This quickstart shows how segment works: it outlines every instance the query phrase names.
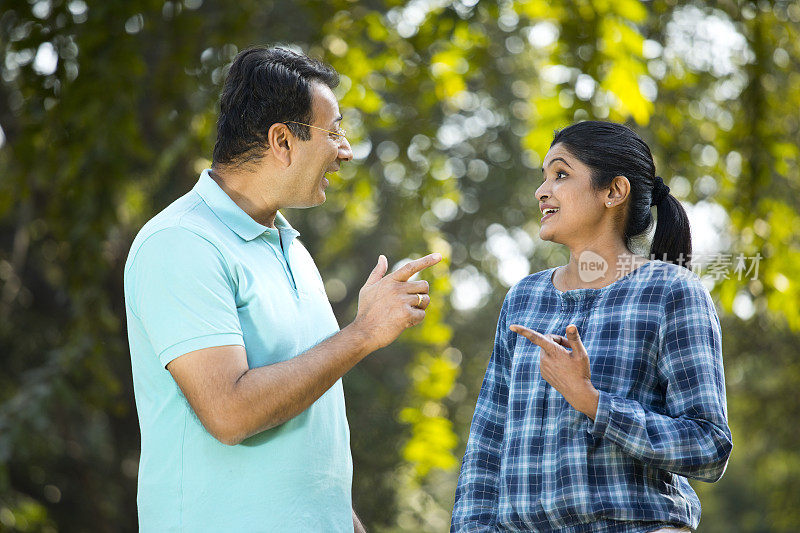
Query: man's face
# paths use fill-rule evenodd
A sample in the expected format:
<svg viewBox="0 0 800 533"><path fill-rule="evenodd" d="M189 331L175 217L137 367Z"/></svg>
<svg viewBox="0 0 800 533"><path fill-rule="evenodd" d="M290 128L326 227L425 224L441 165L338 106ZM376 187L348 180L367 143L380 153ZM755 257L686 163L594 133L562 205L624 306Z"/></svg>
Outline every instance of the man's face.
<svg viewBox="0 0 800 533"><path fill-rule="evenodd" d="M350 145L344 137L314 128L310 128L311 140L294 143L297 148L296 161L299 165L294 184L296 207L310 207L319 205L326 200L325 190L329 183L326 174L338 171L341 162L351 160L353 156ZM311 82L312 102L312 118L311 125L333 132L338 131L341 119L337 100L330 88L323 83Z"/></svg>

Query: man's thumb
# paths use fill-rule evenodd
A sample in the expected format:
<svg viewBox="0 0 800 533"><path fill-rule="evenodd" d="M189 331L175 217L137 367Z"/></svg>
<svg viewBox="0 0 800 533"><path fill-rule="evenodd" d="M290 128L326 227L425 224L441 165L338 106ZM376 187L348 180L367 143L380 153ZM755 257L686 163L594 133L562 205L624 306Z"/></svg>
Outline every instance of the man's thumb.
<svg viewBox="0 0 800 533"><path fill-rule="evenodd" d="M580 337L577 326L571 324L566 327L567 338L571 341L580 341Z"/></svg>
<svg viewBox="0 0 800 533"><path fill-rule="evenodd" d="M370 274L365 284L365 286L371 285L379 281L385 274L388 268L388 263L386 258L384 255L380 255L377 263L373 270Z"/></svg>

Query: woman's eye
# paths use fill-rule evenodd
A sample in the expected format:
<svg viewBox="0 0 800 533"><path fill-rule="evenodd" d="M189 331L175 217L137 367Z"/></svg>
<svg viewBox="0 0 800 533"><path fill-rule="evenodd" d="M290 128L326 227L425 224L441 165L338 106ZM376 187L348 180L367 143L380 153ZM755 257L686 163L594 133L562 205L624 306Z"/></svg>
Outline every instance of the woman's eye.
<svg viewBox="0 0 800 533"><path fill-rule="evenodd" d="M557 172L556 173L556 177L557 179L561 179L567 176L568 175L564 172L559 171Z"/></svg>

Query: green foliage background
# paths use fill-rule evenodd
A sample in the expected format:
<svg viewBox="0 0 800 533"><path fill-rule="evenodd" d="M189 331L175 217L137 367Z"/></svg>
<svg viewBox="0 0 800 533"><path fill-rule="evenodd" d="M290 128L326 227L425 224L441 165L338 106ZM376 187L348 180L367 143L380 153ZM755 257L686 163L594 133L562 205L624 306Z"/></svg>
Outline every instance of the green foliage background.
<svg viewBox="0 0 800 533"><path fill-rule="evenodd" d="M725 214L717 245L721 251L763 256L756 280L718 279L712 291L722 318L730 416L735 445L726 477L715 485L697 484L704 507L701 531L800 531L800 434L798 430L800 360L796 355L800 326L800 194L800 1L551 0L539 1L414 0L410 1L131 0L127 1L0 0L0 457L0 529L26 531L135 531L135 482L139 442L124 324L122 269L129 244L142 223L192 186L213 147L217 97L228 65L238 51L252 44L285 44L330 62L343 75L338 94L357 157L333 182L324 207L287 213L317 260L341 324L353 319L358 289L381 252L395 262L436 250L447 258L428 275L435 298L425 323L356 367L345 379L355 465L354 502L371 531L443 531L447 528L459 463L503 296L510 284L527 273L565 262L564 248L539 241L535 197L541 160L555 129L589 117L629 122L652 146L660 174L685 204L712 206Z"/></svg>

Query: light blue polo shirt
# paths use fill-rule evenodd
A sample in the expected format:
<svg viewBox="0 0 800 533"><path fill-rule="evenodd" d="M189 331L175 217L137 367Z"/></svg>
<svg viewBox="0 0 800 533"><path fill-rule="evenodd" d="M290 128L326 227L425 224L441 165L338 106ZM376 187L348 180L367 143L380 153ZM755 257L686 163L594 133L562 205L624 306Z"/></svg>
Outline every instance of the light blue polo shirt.
<svg viewBox="0 0 800 533"><path fill-rule="evenodd" d="M141 531L237 531L324 532L353 531L351 494L352 470L348 429L341 379L302 414L285 423L256 435L235 446L222 445L204 429L165 366L176 357L198 349L227 345L244 345L250 369L288 360L317 344L339 330L314 262L280 212L272 229L259 224L241 210L210 177L206 169L195 187L148 222L135 238L125 267L124 284L135 397L141 429L141 454L138 477L138 511Z"/></svg>

